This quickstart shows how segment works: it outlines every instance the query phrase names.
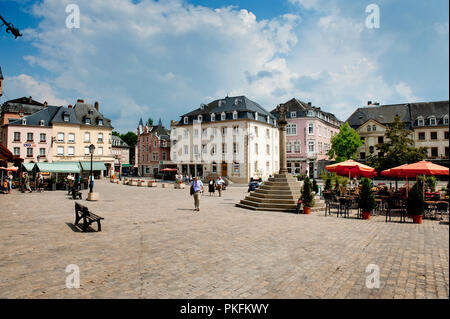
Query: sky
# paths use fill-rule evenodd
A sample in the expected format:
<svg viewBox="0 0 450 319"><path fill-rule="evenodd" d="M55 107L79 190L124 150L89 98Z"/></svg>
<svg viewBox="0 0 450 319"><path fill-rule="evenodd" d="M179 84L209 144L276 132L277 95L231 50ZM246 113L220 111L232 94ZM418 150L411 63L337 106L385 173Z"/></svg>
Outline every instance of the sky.
<svg viewBox="0 0 450 319"><path fill-rule="evenodd" d="M245 95L269 111L294 97L333 113L341 120L346 120L356 108L366 105L368 101L389 104L449 100L449 2L445 0L420 1L416 0L280 0L276 1L252 0L229 1L221 0L46 0L0 0L0 15L20 29L24 36L17 39L0 27L0 64L4 77L4 93L0 102L24 96L54 105L74 104L79 97L89 103L99 102L100 110L119 132L135 131L140 117L160 119L167 128L172 120L179 120L182 115L214 100L230 96ZM68 28L65 21L72 12L66 12L67 4L77 4L80 14L80 28ZM379 7L379 28L369 28L366 21L373 12L365 12L370 3Z"/></svg>

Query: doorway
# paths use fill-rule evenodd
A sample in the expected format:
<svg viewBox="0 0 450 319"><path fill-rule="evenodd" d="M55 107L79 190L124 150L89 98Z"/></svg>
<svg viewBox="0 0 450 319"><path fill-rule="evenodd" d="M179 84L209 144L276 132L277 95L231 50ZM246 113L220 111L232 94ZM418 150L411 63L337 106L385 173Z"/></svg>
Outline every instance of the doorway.
<svg viewBox="0 0 450 319"><path fill-rule="evenodd" d="M222 162L221 167L221 175L225 177L228 176L228 166L226 162Z"/></svg>

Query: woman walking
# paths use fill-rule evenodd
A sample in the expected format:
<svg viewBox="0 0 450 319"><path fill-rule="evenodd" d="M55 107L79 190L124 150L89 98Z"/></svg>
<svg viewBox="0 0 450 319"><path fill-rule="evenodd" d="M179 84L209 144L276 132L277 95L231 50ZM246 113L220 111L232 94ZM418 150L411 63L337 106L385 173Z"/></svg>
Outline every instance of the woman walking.
<svg viewBox="0 0 450 319"><path fill-rule="evenodd" d="M212 179L209 180L208 189L210 196L214 195L216 186L216 184L214 180L214 179L210 178Z"/></svg>

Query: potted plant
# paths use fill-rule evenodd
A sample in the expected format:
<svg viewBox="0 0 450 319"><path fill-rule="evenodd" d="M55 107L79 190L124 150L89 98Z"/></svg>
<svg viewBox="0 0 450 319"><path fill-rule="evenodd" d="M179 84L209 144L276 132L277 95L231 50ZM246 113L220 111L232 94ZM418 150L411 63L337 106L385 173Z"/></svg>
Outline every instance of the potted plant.
<svg viewBox="0 0 450 319"><path fill-rule="evenodd" d="M304 183L302 188L301 191L301 198L303 205L305 214L310 214L311 210L311 207L315 206L314 205L314 196L312 192L312 184L309 179L308 177L305 177Z"/></svg>
<svg viewBox="0 0 450 319"><path fill-rule="evenodd" d="M424 210L423 185L420 179L417 183L416 182L409 192L407 200L407 210L408 214L412 217L414 223L421 224Z"/></svg>
<svg viewBox="0 0 450 319"><path fill-rule="evenodd" d="M426 185L427 189L431 192L435 192L437 184L437 180L436 177L432 176L427 176L426 179Z"/></svg>
<svg viewBox="0 0 450 319"><path fill-rule="evenodd" d="M183 189L185 188L185 184L180 180L176 180L174 184L174 188L177 189Z"/></svg>
<svg viewBox="0 0 450 319"><path fill-rule="evenodd" d="M362 178L361 181L361 188L359 202L359 206L362 211L362 218L365 219L370 219L370 215L372 210L375 209L376 205L375 197L374 196L371 185L371 180L367 178Z"/></svg>
<svg viewBox="0 0 450 319"><path fill-rule="evenodd" d="M313 179L312 186L312 188L316 195L317 194L319 193L319 189L316 179Z"/></svg>

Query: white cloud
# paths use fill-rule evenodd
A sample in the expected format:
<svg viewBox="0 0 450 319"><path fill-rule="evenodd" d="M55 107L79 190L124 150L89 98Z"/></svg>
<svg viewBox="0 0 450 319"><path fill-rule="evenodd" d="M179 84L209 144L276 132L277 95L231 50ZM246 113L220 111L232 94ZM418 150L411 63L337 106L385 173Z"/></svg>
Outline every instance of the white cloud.
<svg viewBox="0 0 450 319"><path fill-rule="evenodd" d="M8 97L12 98L16 98L24 96L32 96L33 99L42 102L47 101L49 105L63 105L68 104L66 100L58 98L56 94L48 83L36 80L31 76L24 74L19 74L21 75L10 77L12 76L6 76L4 80L4 92Z"/></svg>
<svg viewBox="0 0 450 319"><path fill-rule="evenodd" d="M419 102L420 100L420 98L416 97L413 93L412 89L406 84L402 82L401 82L396 85L395 86L395 91L408 102Z"/></svg>

